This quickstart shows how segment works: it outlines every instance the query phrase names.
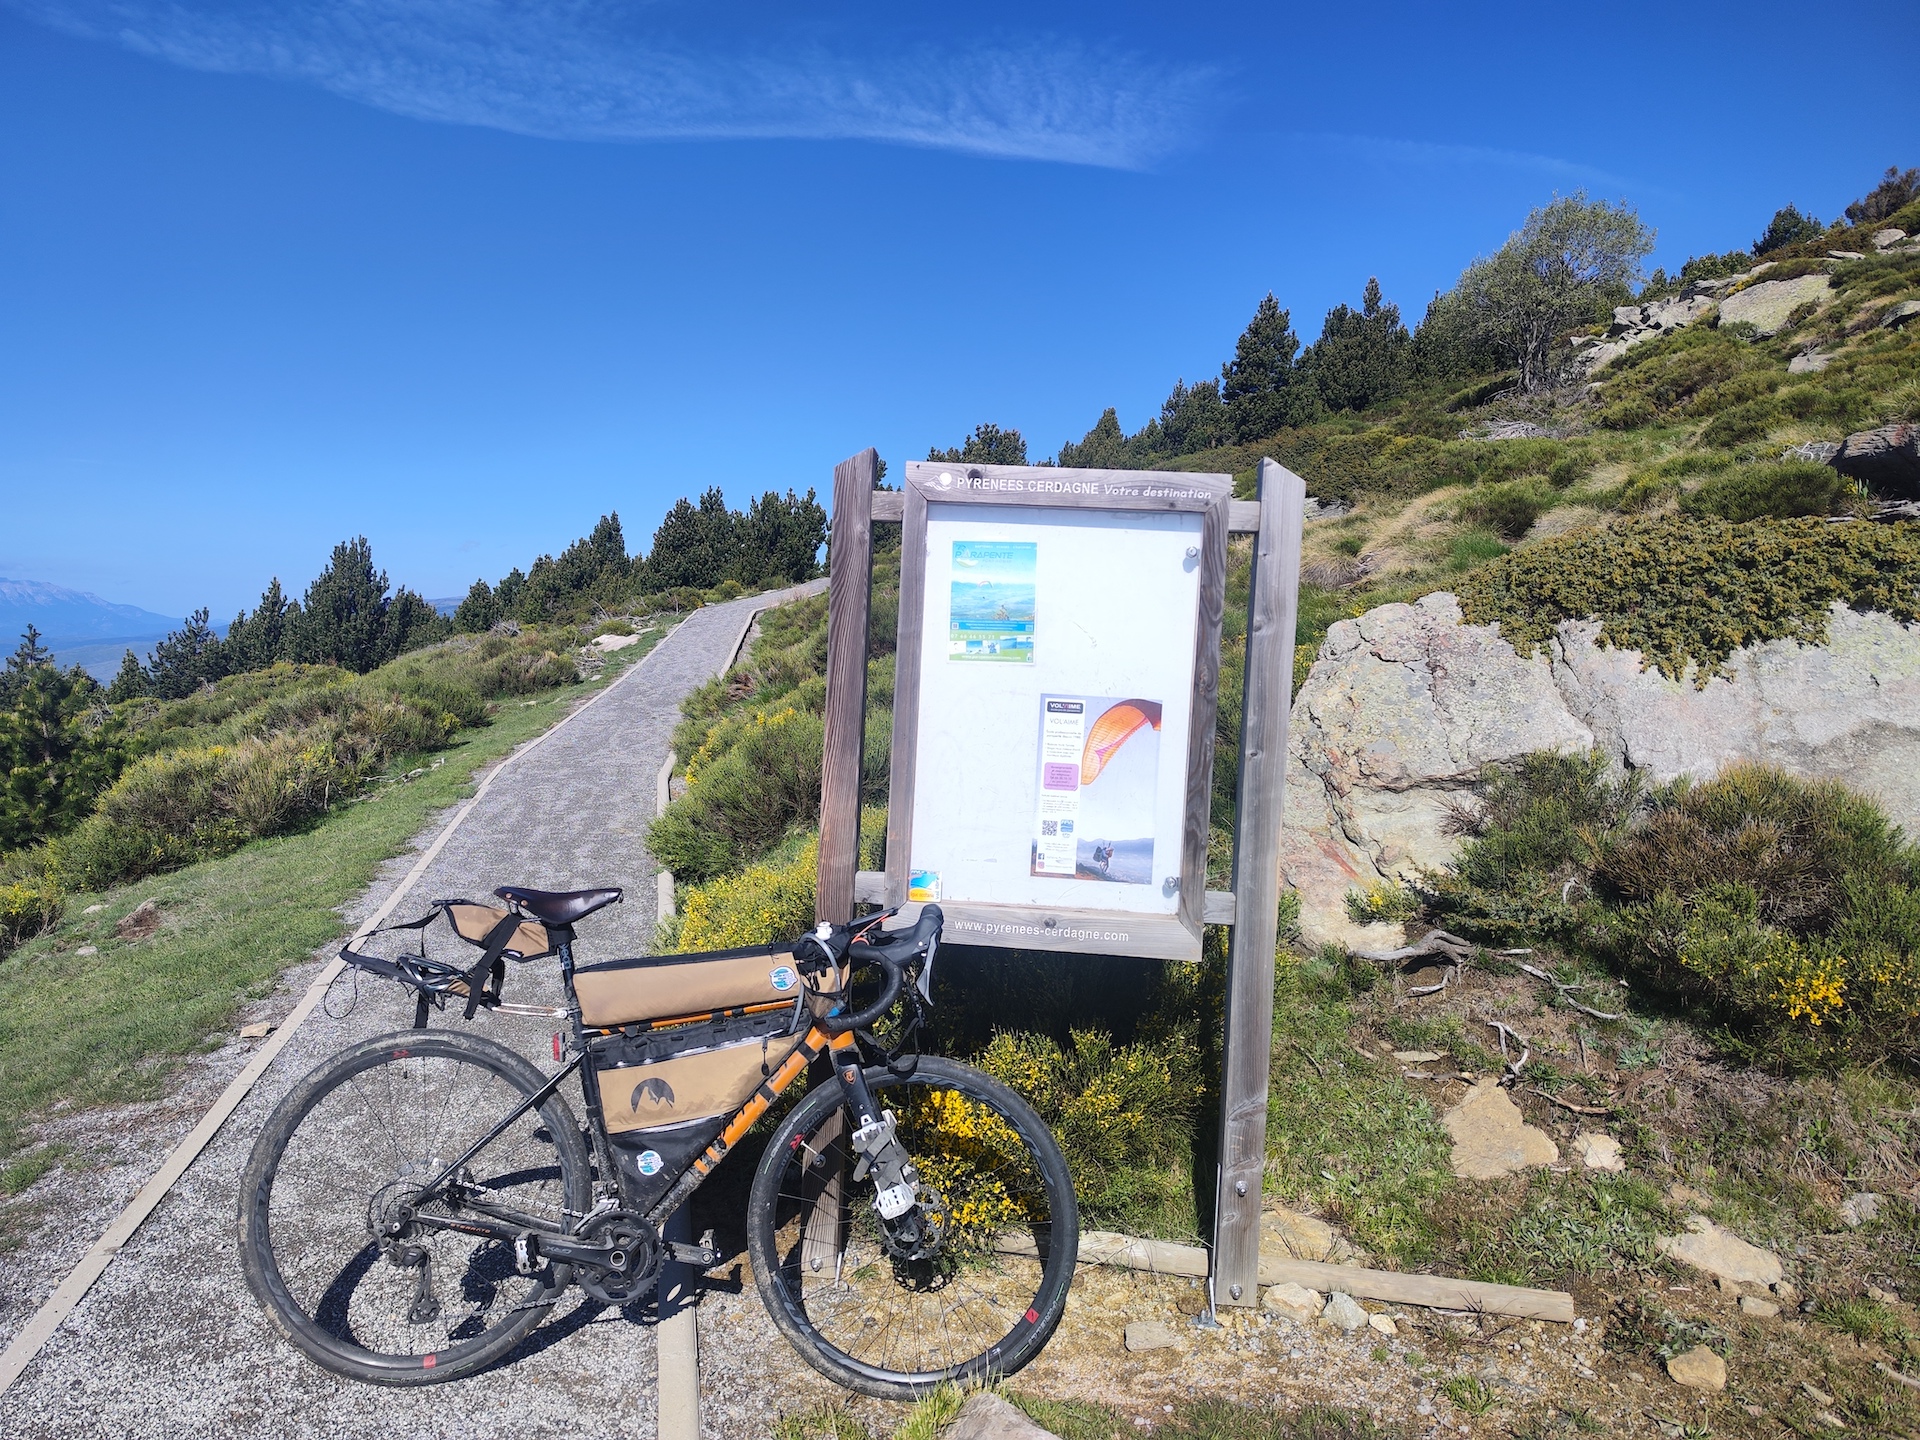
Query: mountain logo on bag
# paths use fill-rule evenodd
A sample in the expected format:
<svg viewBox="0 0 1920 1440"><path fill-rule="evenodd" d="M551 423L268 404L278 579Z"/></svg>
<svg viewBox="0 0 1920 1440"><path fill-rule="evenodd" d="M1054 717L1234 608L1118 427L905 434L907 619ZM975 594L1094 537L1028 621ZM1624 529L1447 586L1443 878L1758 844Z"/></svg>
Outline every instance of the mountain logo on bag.
<svg viewBox="0 0 1920 1440"><path fill-rule="evenodd" d="M793 968L784 964L776 967L770 972L769 979L773 989L783 992L793 987L797 982L798 976Z"/></svg>
<svg viewBox="0 0 1920 1440"><path fill-rule="evenodd" d="M675 1104L675 1095L670 1085L662 1079L656 1077L644 1080L635 1087L630 1100L630 1108L637 1112L643 1099L663 1103L671 1109Z"/></svg>
<svg viewBox="0 0 1920 1440"><path fill-rule="evenodd" d="M637 1168L643 1176L652 1176L660 1171L663 1163L659 1154L651 1149L641 1152L636 1161Z"/></svg>

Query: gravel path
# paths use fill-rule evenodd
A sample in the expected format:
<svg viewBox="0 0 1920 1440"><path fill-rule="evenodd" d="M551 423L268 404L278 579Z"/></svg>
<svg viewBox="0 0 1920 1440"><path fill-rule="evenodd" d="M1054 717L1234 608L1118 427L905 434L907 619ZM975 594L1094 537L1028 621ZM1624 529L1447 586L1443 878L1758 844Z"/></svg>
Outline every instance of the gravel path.
<svg viewBox="0 0 1920 1440"><path fill-rule="evenodd" d="M342 979L163 1204L123 1251L0 1405L0 1435L42 1437L386 1436L487 1437L498 1435L653 1436L654 1345L652 1300L615 1311L572 1297L503 1366L473 1379L413 1390L376 1389L340 1380L310 1363L270 1331L240 1276L233 1242L237 1178L266 1113L297 1078L352 1041L409 1025L412 1007L396 987L368 981L356 993L350 976ZM627 901L581 924L582 959L645 952L655 913L654 864L640 842L682 697L726 664L747 617L763 601L747 598L695 612L597 704L504 774L396 912L409 918L439 895L482 897L500 882L555 888L624 886ZM761 1314L749 1280L737 1296L737 1273L716 1275L715 1305L702 1308L703 1353L710 1366L708 1436L764 1436L769 1413L837 1394L811 1377ZM185 1079L163 1126L179 1134L245 1058L244 1046L220 1050ZM482 1015L474 1027L549 1066L549 1023ZM559 995L551 962L535 962L508 974L508 998L537 1003ZM354 922L372 912L414 863L411 854L392 861L353 909ZM293 968L260 1014L285 1014L318 970L319 960ZM73 1260L42 1254L44 1293ZM415 843L423 849L444 823L441 816ZM17 1329L28 1306L14 1305L8 1330ZM103 1224L74 1239L84 1249Z"/></svg>

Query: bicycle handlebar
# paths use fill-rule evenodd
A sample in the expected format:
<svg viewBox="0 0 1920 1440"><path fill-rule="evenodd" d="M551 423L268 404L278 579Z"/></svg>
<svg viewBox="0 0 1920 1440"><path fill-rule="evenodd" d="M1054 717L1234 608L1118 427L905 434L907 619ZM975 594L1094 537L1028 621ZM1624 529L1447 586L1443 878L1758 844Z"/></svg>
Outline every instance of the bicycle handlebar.
<svg viewBox="0 0 1920 1440"><path fill-rule="evenodd" d="M881 931L877 924L861 933L847 946L843 959L855 969L867 962L879 967L883 976L882 991L874 1002L854 1014L828 1017L827 1025L836 1032L867 1028L891 1010L901 996L907 964L936 944L943 925L943 913L937 904L928 903L912 928L894 932Z"/></svg>

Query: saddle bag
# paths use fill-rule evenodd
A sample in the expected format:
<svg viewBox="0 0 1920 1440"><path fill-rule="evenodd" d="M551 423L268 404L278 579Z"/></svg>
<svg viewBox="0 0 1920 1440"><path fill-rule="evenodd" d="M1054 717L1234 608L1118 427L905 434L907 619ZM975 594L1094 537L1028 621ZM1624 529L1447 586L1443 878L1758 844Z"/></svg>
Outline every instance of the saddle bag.
<svg viewBox="0 0 1920 1440"><path fill-rule="evenodd" d="M596 1072L609 1140L633 1202L643 1209L656 1202L696 1156L720 1134L727 1122L800 1046L806 1028L804 1020L796 1031L794 1006L782 1006L780 1010L720 1017L658 1031L635 1024L589 1041L589 1062Z"/></svg>

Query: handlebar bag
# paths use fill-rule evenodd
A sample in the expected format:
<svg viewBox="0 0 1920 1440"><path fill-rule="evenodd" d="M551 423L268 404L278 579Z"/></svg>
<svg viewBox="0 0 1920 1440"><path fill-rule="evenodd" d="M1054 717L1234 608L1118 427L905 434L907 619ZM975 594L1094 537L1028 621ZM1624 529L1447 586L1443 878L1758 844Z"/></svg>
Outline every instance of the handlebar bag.
<svg viewBox="0 0 1920 1440"><path fill-rule="evenodd" d="M588 1047L599 1085L608 1136L632 1203L642 1207L653 1204L735 1114L799 1047L805 1032L792 1033L793 1011L785 1006L780 1011L718 1019L661 1030L628 1029L592 1039Z"/></svg>
<svg viewBox="0 0 1920 1440"><path fill-rule="evenodd" d="M699 1016L772 1002L793 1002L803 988L790 943L610 961L577 968L573 982L586 1028L605 1029L646 1021Z"/></svg>

